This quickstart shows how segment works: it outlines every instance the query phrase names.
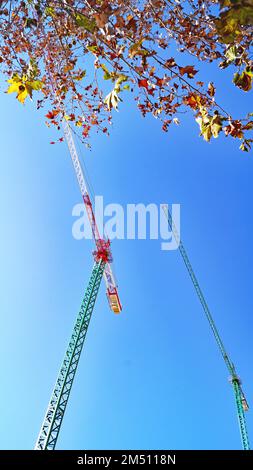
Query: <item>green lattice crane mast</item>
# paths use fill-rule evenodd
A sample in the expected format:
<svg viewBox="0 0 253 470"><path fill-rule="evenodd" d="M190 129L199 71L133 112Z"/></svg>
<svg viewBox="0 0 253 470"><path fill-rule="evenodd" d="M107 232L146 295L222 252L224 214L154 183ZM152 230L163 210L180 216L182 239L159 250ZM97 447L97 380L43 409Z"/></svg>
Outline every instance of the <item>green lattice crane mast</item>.
<svg viewBox="0 0 253 470"><path fill-rule="evenodd" d="M250 447L245 418L244 411L248 411L249 407L241 386L241 382L238 376L233 363L227 353L210 311L191 264L185 249L171 215L167 205L163 205L163 209L171 231L177 243L181 255L191 279L196 292L203 308L205 314L208 321L217 344L230 375L230 380L233 386L236 403L238 419L242 443L243 449L246 450L250 450Z"/></svg>
<svg viewBox="0 0 253 470"><path fill-rule="evenodd" d="M63 125L66 142L67 142L82 196L86 209L91 227L93 236L96 246L94 253L95 262L88 285L74 327L72 335L65 354L49 403L35 446L35 450L54 450L55 448L74 380L86 336L92 314L103 275L106 284L107 296L111 310L115 313L120 313L122 309L118 294L117 287L111 266L112 258L109 240L101 237L97 225L87 185L80 163L71 130L66 120Z"/></svg>
<svg viewBox="0 0 253 470"><path fill-rule="evenodd" d="M71 338L62 364L57 379L41 429L35 446L35 450L54 450L55 448L70 394L83 346L85 341L86 335L97 296L104 270L105 264L102 260L95 262L87 289L76 320Z"/></svg>

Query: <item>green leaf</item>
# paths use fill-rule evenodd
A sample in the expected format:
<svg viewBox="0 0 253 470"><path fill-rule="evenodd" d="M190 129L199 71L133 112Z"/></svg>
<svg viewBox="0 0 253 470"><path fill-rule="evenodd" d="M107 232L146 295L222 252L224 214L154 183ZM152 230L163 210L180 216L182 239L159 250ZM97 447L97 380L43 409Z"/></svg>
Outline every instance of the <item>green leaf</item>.
<svg viewBox="0 0 253 470"><path fill-rule="evenodd" d="M87 46L87 50L88 50L93 53L97 52L98 50L98 46L96 45L90 45L92 46Z"/></svg>
<svg viewBox="0 0 253 470"><path fill-rule="evenodd" d="M225 55L229 62L233 62L237 57L237 48L236 46L232 46L228 48L225 54Z"/></svg>
<svg viewBox="0 0 253 470"><path fill-rule="evenodd" d="M212 136L217 139L220 132L222 129L222 120L218 113L216 113L213 117L211 121L211 130Z"/></svg>
<svg viewBox="0 0 253 470"><path fill-rule="evenodd" d="M134 57L139 55L140 56L146 56L150 55L150 52L146 50L141 48L143 41L144 43L144 39L141 39L141 40L134 44L129 48L129 56L130 58L134 58Z"/></svg>
<svg viewBox="0 0 253 470"><path fill-rule="evenodd" d="M207 142L209 142L211 138L212 137L217 138L219 134L222 129L222 122L223 118L217 113L219 112L215 112L213 116L208 115L206 111L203 111L200 116L196 117L196 121L199 125L201 133L200 133Z"/></svg>
<svg viewBox="0 0 253 470"><path fill-rule="evenodd" d="M241 73L243 74L235 73L234 75L233 82L236 86L244 91L249 91L252 87L252 83L253 75L251 72L249 73L245 70Z"/></svg>
<svg viewBox="0 0 253 470"><path fill-rule="evenodd" d="M103 75L104 80L108 80L112 78L112 74L109 71L105 65L106 64L101 64L101 67L104 72L104 77Z"/></svg>
<svg viewBox="0 0 253 470"><path fill-rule="evenodd" d="M46 7L45 10L45 15L48 16L52 17L53 19L56 15L55 14L55 9L52 7Z"/></svg>
<svg viewBox="0 0 253 470"><path fill-rule="evenodd" d="M250 149L251 151L251 145L253 141L252 139L244 139L242 142L242 143L239 148L241 148L239 149L245 152L249 152Z"/></svg>
<svg viewBox="0 0 253 470"><path fill-rule="evenodd" d="M75 16L75 21L76 19L77 26L82 27L86 30L92 33L95 31L96 27L96 23L95 19L90 19L84 15L80 13L76 13Z"/></svg>
<svg viewBox="0 0 253 470"><path fill-rule="evenodd" d="M120 85L124 82L128 80L128 77L122 74L123 75L119 75L116 81L115 86L115 91L116 89L118 93L120 90Z"/></svg>
<svg viewBox="0 0 253 470"><path fill-rule="evenodd" d="M39 80L33 80L35 81L28 82L32 89L38 91L42 89L43 85L43 83Z"/></svg>
<svg viewBox="0 0 253 470"><path fill-rule="evenodd" d="M228 9L222 12L218 18L214 22L221 41L222 42L227 44L232 43L236 40L236 38L242 34L242 26L249 26L253 24L253 11L252 4L251 0L242 0L240 1L232 2L231 8Z"/></svg>

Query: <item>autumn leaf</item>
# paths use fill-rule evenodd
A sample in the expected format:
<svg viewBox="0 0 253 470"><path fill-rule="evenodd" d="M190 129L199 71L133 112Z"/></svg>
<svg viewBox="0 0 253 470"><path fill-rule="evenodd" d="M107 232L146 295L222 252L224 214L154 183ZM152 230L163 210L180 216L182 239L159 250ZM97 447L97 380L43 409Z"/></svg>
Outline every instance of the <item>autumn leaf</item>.
<svg viewBox="0 0 253 470"><path fill-rule="evenodd" d="M138 55L141 56L145 56L149 55L149 53L146 49L142 49L142 44L144 41L144 39L141 39L141 40L134 44L129 48L129 56L131 59Z"/></svg>
<svg viewBox="0 0 253 470"><path fill-rule="evenodd" d="M199 95L196 93L190 93L190 94L184 97L183 99L183 103L191 108L195 110L199 109L205 106L206 102L205 98L201 95Z"/></svg>
<svg viewBox="0 0 253 470"><path fill-rule="evenodd" d="M211 128L212 136L215 138L217 138L219 134L222 129L222 123L223 119L222 118L218 113L219 112L215 112L214 115L211 120Z"/></svg>
<svg viewBox="0 0 253 470"><path fill-rule="evenodd" d="M156 77L156 84L158 87L162 87L164 85L165 81L163 78Z"/></svg>
<svg viewBox="0 0 253 470"><path fill-rule="evenodd" d="M211 126L210 123L210 117L207 115L201 115L203 116L199 116L196 118L196 122L199 124L200 130L200 136L203 136L204 140L208 142L209 142L212 136Z"/></svg>
<svg viewBox="0 0 253 470"><path fill-rule="evenodd" d="M194 78L195 74L199 71L195 70L194 66L192 66L188 65L190 66L180 67L179 66L179 71L181 76L185 75L186 73L188 78Z"/></svg>
<svg viewBox="0 0 253 470"><path fill-rule="evenodd" d="M68 121L74 121L75 120L75 116L72 112L70 115L65 114L64 117L65 120Z"/></svg>
<svg viewBox="0 0 253 470"><path fill-rule="evenodd" d="M173 123L177 125L178 125L180 124L180 120L176 117L174 118L173 119Z"/></svg>
<svg viewBox="0 0 253 470"><path fill-rule="evenodd" d="M189 106L189 107L193 109L197 109L199 105L198 97L199 96L193 93L185 97L184 98L184 103Z"/></svg>
<svg viewBox="0 0 253 470"><path fill-rule="evenodd" d="M139 79L138 82L138 86L141 87L146 88L144 89L149 90L149 87L147 79Z"/></svg>
<svg viewBox="0 0 253 470"><path fill-rule="evenodd" d="M107 106L110 112L113 107L116 110L118 110L118 104L121 100L119 96L120 91L122 91L121 86L121 84L128 80L128 76L121 74L118 75L114 73L112 73L111 75L110 73L110 78L117 76L117 79L115 83L114 88L106 97L104 100L104 102ZM103 67L105 73L109 73L106 68Z"/></svg>
<svg viewBox="0 0 253 470"><path fill-rule="evenodd" d="M18 74L14 74L12 78L7 81L10 85L7 91L8 94L14 93L12 92L17 93L16 97L20 103L24 104L25 101L28 95L32 98L33 89L37 91L41 89L43 85L42 81L36 80L32 81L28 81L27 76L23 76L22 79Z"/></svg>
<svg viewBox="0 0 253 470"><path fill-rule="evenodd" d="M177 66L176 65L176 63L174 58L172 56L171 58L166 60L165 65L165 66L169 68Z"/></svg>
<svg viewBox="0 0 253 470"><path fill-rule="evenodd" d="M230 123L226 126L223 129L226 136L230 135L232 137L242 139L243 137L242 124L240 121L236 120L232 121L230 121Z"/></svg>
<svg viewBox="0 0 253 470"><path fill-rule="evenodd" d="M95 55L98 55L96 54L100 51L99 50L97 45L89 45L91 46L87 46L86 48Z"/></svg>
<svg viewBox="0 0 253 470"><path fill-rule="evenodd" d="M33 90L38 91L42 89L43 85L43 83L39 80L35 80L27 82L27 86L30 86Z"/></svg>
<svg viewBox="0 0 253 470"><path fill-rule="evenodd" d="M208 91L207 89L209 96L213 97L215 94L216 89L215 88L213 82L209 82L208 87Z"/></svg>
<svg viewBox="0 0 253 470"><path fill-rule="evenodd" d="M100 28L104 28L106 24L107 24L109 19L109 15L107 13L103 12L99 13L95 13L94 16L96 23L99 29Z"/></svg>
<svg viewBox="0 0 253 470"><path fill-rule="evenodd" d="M201 133L199 134L208 142L210 141L211 137L217 138L219 134L222 129L222 117L217 113L219 112L215 112L213 116L208 115L208 114L204 109L201 114L196 119L196 121L199 125Z"/></svg>
<svg viewBox="0 0 253 470"><path fill-rule="evenodd" d="M234 76L233 81L236 86L244 91L249 91L252 87L252 74L247 72L246 70L241 73L243 74L235 73Z"/></svg>
<svg viewBox="0 0 253 470"><path fill-rule="evenodd" d="M107 106L110 112L113 107L117 112L118 108L118 104L120 100L120 99L116 90L114 88L106 97L104 101Z"/></svg>
<svg viewBox="0 0 253 470"><path fill-rule="evenodd" d="M106 64L101 64L101 67L104 72L104 77L103 75L104 80L108 80L112 78L112 74L109 71L105 65Z"/></svg>
<svg viewBox="0 0 253 470"><path fill-rule="evenodd" d="M68 73L69 71L73 70L74 66L74 64L69 62L70 63L68 63L63 67L63 71L64 73Z"/></svg>
<svg viewBox="0 0 253 470"><path fill-rule="evenodd" d="M253 139L244 139L242 142L242 143L239 148L241 148L239 149L245 152L249 152L250 148L251 150L251 145L253 141Z"/></svg>
<svg viewBox="0 0 253 470"><path fill-rule="evenodd" d="M115 83L115 89L117 92L121 91L120 85L128 80L128 77L126 75L120 74L117 79ZM126 85L122 88L126 89L129 89L129 85Z"/></svg>
<svg viewBox="0 0 253 470"><path fill-rule="evenodd" d="M77 81L81 81L86 75L86 70L84 70L79 73L75 74L72 76L73 80Z"/></svg>
<svg viewBox="0 0 253 470"><path fill-rule="evenodd" d="M89 134L90 128L92 128L88 125L84 125L83 127L83 131L82 133L83 137L87 138Z"/></svg>
<svg viewBox="0 0 253 470"><path fill-rule="evenodd" d="M219 17L215 21L215 25L221 41L226 44L233 43L237 37L239 37L242 33L242 26L249 26L253 24L253 10L251 0L242 0L240 1L234 1L229 4L222 5L222 9L224 6L229 7L224 11L222 11Z"/></svg>
<svg viewBox="0 0 253 470"><path fill-rule="evenodd" d="M75 18L77 26L81 27L88 31L92 33L95 31L96 27L96 22L94 18L90 19L86 16L80 13L76 13L75 16Z"/></svg>
<svg viewBox="0 0 253 470"><path fill-rule="evenodd" d="M53 7L46 7L45 10L45 15L48 16L52 17L53 19L56 15L55 10Z"/></svg>
<svg viewBox="0 0 253 470"><path fill-rule="evenodd" d="M48 119L52 120L58 115L60 111L58 110L54 110L50 111L44 116Z"/></svg>
<svg viewBox="0 0 253 470"><path fill-rule="evenodd" d="M135 20L132 16L131 14L129 17L128 15L128 20L129 20L126 26L127 30L132 30L134 32L138 31L137 30L137 24Z"/></svg>

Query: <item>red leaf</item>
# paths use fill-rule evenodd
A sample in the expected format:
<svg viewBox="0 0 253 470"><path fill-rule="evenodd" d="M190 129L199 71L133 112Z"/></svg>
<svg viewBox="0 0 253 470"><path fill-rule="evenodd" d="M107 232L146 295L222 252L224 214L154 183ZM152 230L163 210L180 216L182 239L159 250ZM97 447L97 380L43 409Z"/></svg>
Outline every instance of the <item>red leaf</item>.
<svg viewBox="0 0 253 470"><path fill-rule="evenodd" d="M139 80L138 81L138 86L141 87L145 88L147 91L149 88L149 87L147 79L141 79Z"/></svg>
<svg viewBox="0 0 253 470"><path fill-rule="evenodd" d="M156 84L158 87L162 87L164 83L164 79L157 77L156 78Z"/></svg>
<svg viewBox="0 0 253 470"><path fill-rule="evenodd" d="M128 30L132 29L133 32L136 32L137 30L137 25L135 19L132 17L129 22L128 22L126 26Z"/></svg>
<svg viewBox="0 0 253 470"><path fill-rule="evenodd" d="M59 110L51 110L53 111L49 111L48 114L47 113L45 117L49 119L53 119L59 114Z"/></svg>
<svg viewBox="0 0 253 470"><path fill-rule="evenodd" d="M82 134L85 138L86 137L89 135L89 131L91 127L88 125L84 125Z"/></svg>

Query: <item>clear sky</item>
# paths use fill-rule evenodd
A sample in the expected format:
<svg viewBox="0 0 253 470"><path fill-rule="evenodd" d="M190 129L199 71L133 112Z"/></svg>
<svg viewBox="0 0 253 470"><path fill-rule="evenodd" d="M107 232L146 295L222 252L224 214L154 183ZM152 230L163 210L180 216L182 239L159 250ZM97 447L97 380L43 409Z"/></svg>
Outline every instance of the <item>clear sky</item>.
<svg viewBox="0 0 253 470"><path fill-rule="evenodd" d="M228 375L178 251L163 252L158 240L115 240L112 247L123 311L119 317L110 312L102 284L58 442L58 449L241 449L233 394ZM1 95L1 136L0 207L1 212L0 275L1 334L0 445L2 449L33 449L56 377L93 265L91 241L75 241L72 236L72 207L81 200L66 144L49 145L55 134L43 125L43 113L38 113L31 102L22 107L13 96ZM249 405L253 407L252 344L253 308L252 291L253 257L251 244L253 227L252 219L253 169L252 155L240 152L236 141L222 137L208 144L198 137L198 127L190 115L182 118L183 126L174 125L168 134L162 133L159 122L151 118L142 119L126 92L124 102L115 118L110 138L95 135L92 139L92 152L81 149L96 194L104 196L105 203L181 203L181 235L227 349L237 367ZM215 67L210 67L210 78L219 82L220 90L217 97L229 111L235 110L241 117L248 110L249 95L236 91L231 82L231 71L215 72ZM249 433L253 437L252 410L247 414ZM202 71L198 79L207 79Z"/></svg>

